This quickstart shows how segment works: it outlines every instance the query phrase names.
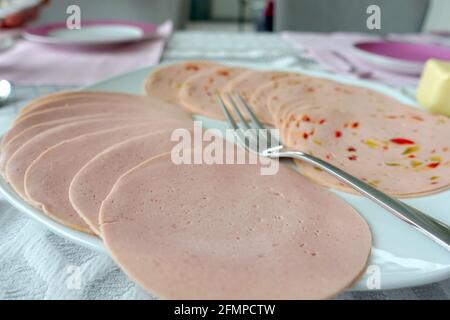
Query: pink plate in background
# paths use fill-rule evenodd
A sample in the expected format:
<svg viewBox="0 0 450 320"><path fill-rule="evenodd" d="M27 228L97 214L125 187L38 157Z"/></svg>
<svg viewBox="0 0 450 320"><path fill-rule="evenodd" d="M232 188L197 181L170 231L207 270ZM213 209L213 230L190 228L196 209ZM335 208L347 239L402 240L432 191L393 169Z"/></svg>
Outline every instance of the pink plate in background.
<svg viewBox="0 0 450 320"><path fill-rule="evenodd" d="M31 41L49 44L74 45L81 45L85 46L114 44L139 41L152 38L158 36L157 30L157 26L149 23L135 22L116 20L100 20L98 21L81 21L81 29L69 29L65 22L60 22L27 28L23 33L24 38Z"/></svg>
<svg viewBox="0 0 450 320"><path fill-rule="evenodd" d="M353 45L353 50L356 55L367 63L382 69L396 73L413 74L419 75L423 68L425 62L430 59L436 59L450 61L450 47L441 45L431 44L422 44L409 42L395 41L389 41L383 40L381 41L374 41L358 42Z"/></svg>

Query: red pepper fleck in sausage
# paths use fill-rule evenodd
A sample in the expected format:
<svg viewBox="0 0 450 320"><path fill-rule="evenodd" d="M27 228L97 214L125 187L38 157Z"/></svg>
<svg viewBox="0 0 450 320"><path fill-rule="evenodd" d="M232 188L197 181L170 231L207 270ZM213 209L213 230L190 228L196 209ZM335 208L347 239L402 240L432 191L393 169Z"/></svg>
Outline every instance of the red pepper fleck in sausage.
<svg viewBox="0 0 450 320"><path fill-rule="evenodd" d="M403 145L411 144L415 144L415 142L408 139L402 138L394 138L390 140L393 143Z"/></svg>

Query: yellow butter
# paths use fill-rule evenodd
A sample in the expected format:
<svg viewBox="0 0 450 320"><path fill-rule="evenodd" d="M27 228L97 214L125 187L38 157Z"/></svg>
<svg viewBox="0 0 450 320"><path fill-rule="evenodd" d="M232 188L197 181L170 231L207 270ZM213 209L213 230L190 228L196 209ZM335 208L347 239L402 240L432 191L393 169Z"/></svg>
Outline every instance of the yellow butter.
<svg viewBox="0 0 450 320"><path fill-rule="evenodd" d="M450 63L432 59L427 61L423 70L417 93L417 99L421 106L433 113L440 113L450 117Z"/></svg>

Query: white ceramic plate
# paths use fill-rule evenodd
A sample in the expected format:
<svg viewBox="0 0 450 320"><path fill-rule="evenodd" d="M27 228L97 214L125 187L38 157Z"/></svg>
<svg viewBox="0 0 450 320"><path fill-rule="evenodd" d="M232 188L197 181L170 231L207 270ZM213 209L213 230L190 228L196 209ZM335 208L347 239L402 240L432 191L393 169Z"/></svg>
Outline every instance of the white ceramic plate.
<svg viewBox="0 0 450 320"><path fill-rule="evenodd" d="M368 281L375 286L379 281L380 289L389 289L416 286L443 280L450 277L450 253L405 223L394 217L389 213L371 202L365 198L340 192L335 192L360 212L370 225L373 235L373 247L368 270L354 285L351 290L366 290L374 288L367 285ZM100 251L105 252L100 240L96 237L83 234L61 225L48 218L42 213L26 204L10 189L3 179L0 184L0 190L14 206L39 221L58 234L80 244ZM153 68L145 68L89 86L86 90L100 90L138 94L143 94L143 79L151 72ZM450 224L450 190L435 195L405 200L405 202L445 222ZM315 72L308 72L301 69L290 68L289 71L296 71L305 73L309 75L326 77L345 83L368 87L393 97L405 103L414 104L409 98L389 88L368 82ZM207 127L226 128L225 123L202 118ZM258 69L263 69L260 65L242 64L238 66L252 67Z"/></svg>
<svg viewBox="0 0 450 320"><path fill-rule="evenodd" d="M25 9L30 8L39 4L40 0L0 0L0 19L2 19L10 15L18 12Z"/></svg>

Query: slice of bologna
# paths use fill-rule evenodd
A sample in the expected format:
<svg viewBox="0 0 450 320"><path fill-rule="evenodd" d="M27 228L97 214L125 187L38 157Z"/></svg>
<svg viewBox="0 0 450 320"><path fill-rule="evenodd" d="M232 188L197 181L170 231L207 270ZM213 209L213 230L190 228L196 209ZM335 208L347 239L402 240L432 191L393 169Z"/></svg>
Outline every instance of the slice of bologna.
<svg viewBox="0 0 450 320"><path fill-rule="evenodd" d="M12 155L6 165L5 171L5 175L8 181L15 191L24 198L27 198L24 187L24 178L26 170L37 157L51 147L65 140L71 139L88 133L126 126L133 124L137 124L144 122L148 123L152 121L151 119L139 119L135 117L129 117L121 119L114 117L110 118L105 116L104 118L78 121L74 123L62 125L46 131L29 140ZM158 125L158 121L154 120L151 126Z"/></svg>
<svg viewBox="0 0 450 320"><path fill-rule="evenodd" d="M75 176L70 186L69 195L71 204L91 228L95 232L100 235L98 218L101 204L111 190L118 178L129 170L146 160L160 154L170 152L177 142L171 140L171 131L164 130L163 132L152 133L130 139L109 148L100 153L87 163Z"/></svg>
<svg viewBox="0 0 450 320"><path fill-rule="evenodd" d="M16 119L16 122L27 115L41 111L70 106L75 104L77 105L94 101L105 103L115 102L117 98L122 96L126 98L130 96L128 94L116 93L112 94L100 91L65 91L47 95L36 99L32 101L27 105L21 109Z"/></svg>
<svg viewBox="0 0 450 320"><path fill-rule="evenodd" d="M266 103L269 111L276 126L281 126L283 125L282 121L285 120L284 114L287 113L285 109L289 109L293 104L298 111L301 107L308 108L312 106L333 106L332 99L325 101L321 96L333 96L334 93L341 88L345 89L349 87L327 79L317 78L305 78L303 79L297 79L290 81L286 81L278 88L268 92Z"/></svg>
<svg viewBox="0 0 450 320"><path fill-rule="evenodd" d="M149 75L145 82L145 90L147 95L169 102L179 105L180 103L178 96L178 91L181 87L184 81L190 77L204 70L219 66L218 64L206 61L191 61L185 62L171 64L160 68Z"/></svg>
<svg viewBox="0 0 450 320"><path fill-rule="evenodd" d="M119 179L102 205L100 215L101 230L104 242L114 259L128 275L144 288L162 298L175 299L317 299L331 297L350 285L364 271L371 249L371 234L367 224L353 208L332 194L313 184L287 167L281 166L277 174L270 176L260 174L258 165L175 165L167 154L147 161L133 169Z"/></svg>
<svg viewBox="0 0 450 320"><path fill-rule="evenodd" d="M183 84L179 92L179 98L182 106L192 113L216 119L223 119L224 116L217 101L216 95L222 91L228 83L231 80L242 73L246 71L246 69L225 67L217 67L212 69L202 71L198 74L190 77Z"/></svg>
<svg viewBox="0 0 450 320"><path fill-rule="evenodd" d="M385 192L400 197L407 197L425 195L450 188L450 139L450 120L443 116L433 115L396 102L380 104L375 108L368 108L364 105L341 105L337 99L334 107L313 108L289 115L291 125L282 129L287 131L281 135L287 136L287 145L294 149L304 151L331 163L347 172ZM324 172L298 161L301 172L323 185L346 191L353 191Z"/></svg>
<svg viewBox="0 0 450 320"><path fill-rule="evenodd" d="M300 112L304 105L308 107L314 106L318 107L333 108L347 107L354 108L362 108L368 112L376 109L380 106L391 106L394 110L400 103L394 99L366 88L348 85L336 82L328 79L314 78L309 78L308 81L304 81L300 83L287 83L271 92L267 101L267 105L275 120L279 120L274 124L277 126L284 126L283 121L287 119L287 113L286 109L295 109Z"/></svg>
<svg viewBox="0 0 450 320"><path fill-rule="evenodd" d="M85 164L99 153L111 146L133 137L156 131L163 129L174 128L178 128L181 123L171 120L163 122L134 124L135 125L87 134L73 139L64 141L50 148L33 161L26 171L24 179L25 189L26 194L31 203L41 209L49 216L53 219L65 225L77 230L88 233L93 233L92 231L72 206L69 199L69 189L72 179Z"/></svg>
<svg viewBox="0 0 450 320"><path fill-rule="evenodd" d="M299 126L298 118L297 114L302 114L305 109L314 108L325 108L336 109L347 108L354 109L358 112L362 111L368 114L377 111L383 110L388 117L390 112L394 112L404 110L405 106L393 98L363 87L351 86L326 79L316 78L312 78L307 81L299 84L286 84L272 92L268 99L268 105L273 117L275 126L279 128L282 133L284 143L288 142L285 135L289 130L289 126ZM306 137L310 134L302 132ZM329 117L329 121L334 121Z"/></svg>
<svg viewBox="0 0 450 320"><path fill-rule="evenodd" d="M280 80L288 77L293 74L285 72L276 72L268 71L262 72L260 71L250 70L245 72L233 79L226 85L222 91L225 93L239 93L246 101L250 102L250 97L254 94L256 90L268 84L276 82ZM266 108L255 108L255 106L252 106L256 115L257 115L259 120L267 123L271 123L271 117L270 113L268 113Z"/></svg>
<svg viewBox="0 0 450 320"><path fill-rule="evenodd" d="M94 115L90 116L84 116L65 118L63 119L45 122L32 126L26 129L9 141L3 148L0 154L0 171L3 173L7 162L13 154L29 140L33 138L37 135L45 131L56 127L65 124L67 124L82 120L86 120L98 118L104 118L104 115ZM124 116L118 115L115 117L122 117Z"/></svg>
<svg viewBox="0 0 450 320"><path fill-rule="evenodd" d="M13 126L5 135L2 140L2 147L6 145L9 141L26 129L39 123L77 116L89 115L112 114L121 114L125 115L138 114L148 117L153 117L179 119L190 119L189 115L178 108L165 102L154 99L150 97L141 97L130 95L110 93L104 93L105 96L114 95L116 98L115 102L103 103L101 96L97 97L98 101L85 97L87 103L78 105L74 104L68 107L64 107L36 112L24 117L17 122Z"/></svg>

